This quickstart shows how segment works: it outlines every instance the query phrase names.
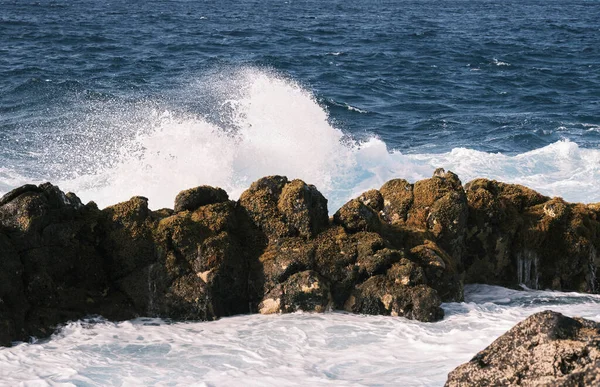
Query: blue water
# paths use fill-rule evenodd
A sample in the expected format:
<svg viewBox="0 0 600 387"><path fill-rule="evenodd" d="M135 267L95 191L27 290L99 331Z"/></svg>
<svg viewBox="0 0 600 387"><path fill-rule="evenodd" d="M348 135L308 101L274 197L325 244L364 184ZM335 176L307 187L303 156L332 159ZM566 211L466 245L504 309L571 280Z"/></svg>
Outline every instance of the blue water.
<svg viewBox="0 0 600 387"><path fill-rule="evenodd" d="M103 206L137 195L149 196L151 208L169 207L179 190L202 184L220 185L235 199L254 179L277 172L315 184L328 197L330 214L355 195L398 176L413 181L430 175L437 166L454 170L465 182L478 176L525 184L548 194L587 202L600 201L600 1L459 1L359 1L355 0L305 1L178 1L0 0L0 195L21 184L49 180ZM51 339L38 345L24 344L0 351L0 385L57 383L71 386L140 385L273 385L398 385L441 386L449 372L529 314L547 308L599 320L597 297L543 292L518 292L506 289L474 286L467 289L467 303L445 304L447 319L432 325L385 317L298 314L283 316L241 316L210 323L184 324L147 324L142 320L112 324L70 323Z"/></svg>
<svg viewBox="0 0 600 387"><path fill-rule="evenodd" d="M0 0L0 192L26 180L62 180L75 170L77 175L94 175L100 165L113 164L117 147L140 131L140 126L154 126L147 118L150 111L166 111L177 116L198 116L227 132L236 132L232 110L223 108L225 98L215 98L214 84L248 68L298 83L328 115L329 123L355 141L377 136L388 148L406 155L439 154L458 148L515 156L569 139L578 150L598 148L600 141L600 1L486 1L359 1L355 0L309 1L134 1ZM598 171L585 176L592 181ZM568 195L559 189L547 192Z"/></svg>

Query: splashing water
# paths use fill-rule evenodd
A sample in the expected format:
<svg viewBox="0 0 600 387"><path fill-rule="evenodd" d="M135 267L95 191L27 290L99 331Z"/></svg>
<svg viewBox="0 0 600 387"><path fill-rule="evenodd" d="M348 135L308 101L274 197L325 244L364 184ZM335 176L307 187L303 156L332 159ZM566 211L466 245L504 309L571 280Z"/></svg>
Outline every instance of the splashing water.
<svg viewBox="0 0 600 387"><path fill-rule="evenodd" d="M288 386L311 385L354 386L378 385L383 386L442 386L450 370L468 360L515 324L535 312L550 309L567 314L599 320L598 308L600 296L542 291L520 291L485 285L468 285L466 289L466 302L442 304L447 314L442 322L424 323L386 316L361 316L341 313L237 316L213 322L187 323L171 323L156 319L140 319L116 324L96 319L69 323L49 340L36 344L20 344L12 348L0 349L0 380L9 385L100 386L140 385L155 386Z"/></svg>
<svg viewBox="0 0 600 387"><path fill-rule="evenodd" d="M175 196L181 190L204 184L223 187L234 200L255 180L264 176L278 174L301 179L316 186L329 200L329 211L334 211L351 198L368 189L378 188L390 178L404 178L410 181L429 177L435 168L442 167L456 172L464 182L480 177L525 184L546 194L563 196L566 200L591 202L600 200L600 150L579 148L574 142L561 141L539 149L513 156L457 148L443 154L404 154L388 149L382 140L372 137L360 142L354 140L331 123L326 110L319 105L311 93L294 81L274 73L253 68L240 68L206 76L181 88L181 99L191 104L205 104L204 113L191 113L180 106L168 109L163 102L139 101L122 106L116 103L86 102L85 114L67 119L61 134L48 142L41 154L34 157L42 165L28 165L37 173L27 174L15 168L0 167L0 194L20 184L50 180L65 190L73 191L85 200L93 200L103 207L139 194L148 197L152 208L171 207Z"/></svg>

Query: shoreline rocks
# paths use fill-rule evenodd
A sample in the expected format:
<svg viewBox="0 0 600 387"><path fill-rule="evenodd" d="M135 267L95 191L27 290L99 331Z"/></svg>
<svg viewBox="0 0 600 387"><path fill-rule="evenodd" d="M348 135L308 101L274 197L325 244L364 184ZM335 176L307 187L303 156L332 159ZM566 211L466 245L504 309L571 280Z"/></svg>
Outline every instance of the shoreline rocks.
<svg viewBox="0 0 600 387"><path fill-rule="evenodd" d="M392 180L349 201L329 219L326 199L314 186L281 176L268 176L257 181L234 202L223 189L204 186L184 190L175 198L174 209L149 210L147 198L137 197L101 210L92 202L84 205L74 193L64 193L51 184L27 185L13 190L0 199L0 345L34 336L49 336L55 325L96 313L115 320L152 316L185 320L210 320L225 316L248 313L286 313L300 310L321 312L335 308L355 313L402 316L423 321L437 321L444 317L441 302L462 301L464 283L476 282L514 287L522 283L532 288L597 292L600 242L599 205L569 204L558 198L550 199L527 188L479 178L463 186L457 175L438 169L432 177L412 184L402 179Z"/></svg>
<svg viewBox="0 0 600 387"><path fill-rule="evenodd" d="M580 318L570 318L556 312L544 311L535 314L516 325L469 361L449 373L445 387L476 386L594 386L600 385L600 323Z"/></svg>

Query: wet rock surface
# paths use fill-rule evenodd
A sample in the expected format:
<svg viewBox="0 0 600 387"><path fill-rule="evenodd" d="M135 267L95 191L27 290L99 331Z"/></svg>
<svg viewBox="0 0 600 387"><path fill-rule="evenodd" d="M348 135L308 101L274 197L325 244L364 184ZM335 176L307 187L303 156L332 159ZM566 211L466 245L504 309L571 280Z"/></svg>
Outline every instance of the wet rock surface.
<svg viewBox="0 0 600 387"><path fill-rule="evenodd" d="M478 354L470 361L458 367L449 374L445 387L472 386L600 386L600 323L580 318L570 318L551 310L534 314L511 329Z"/></svg>
<svg viewBox="0 0 600 387"><path fill-rule="evenodd" d="M558 198L551 199L526 188L483 179L473 181L464 188L456 175L440 169L430 178L412 184L402 179L390 180L378 190L370 190L351 200L329 218L326 200L313 185L281 176L270 176L258 180L234 202L221 188L202 186L183 191L176 197L174 209L150 210L147 198L137 197L101 210L92 202L84 205L75 194L67 193L50 184L20 186L0 199L0 344L50 334L56 325L91 314L100 314L110 319L126 319L138 316L153 316L183 320L207 320L242 313L286 313L300 310L318 312L335 309L358 313L400 316L430 322L443 318L442 302L463 300L463 283L468 282L598 292L597 272L600 231L599 206L567 203Z"/></svg>

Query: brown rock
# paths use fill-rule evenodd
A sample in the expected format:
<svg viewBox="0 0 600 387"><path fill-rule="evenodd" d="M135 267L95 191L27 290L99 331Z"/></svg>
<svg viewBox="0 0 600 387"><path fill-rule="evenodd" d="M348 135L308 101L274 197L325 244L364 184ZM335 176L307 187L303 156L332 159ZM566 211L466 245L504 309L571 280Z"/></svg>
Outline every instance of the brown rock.
<svg viewBox="0 0 600 387"><path fill-rule="evenodd" d="M425 285L406 286L396 282L396 278L391 278L384 275L377 275L370 278L363 283L357 286L345 304L344 309L350 312L367 314L400 316L427 322L437 321L443 318L444 313L441 307L441 301L436 291Z"/></svg>
<svg viewBox="0 0 600 387"><path fill-rule="evenodd" d="M331 307L331 296L327 281L317 273L313 271L307 270L295 274L291 276L281 285L267 293L259 306L259 312L263 314L280 313L289 313L297 311L324 312Z"/></svg>
<svg viewBox="0 0 600 387"><path fill-rule="evenodd" d="M188 211L192 211L198 208L206 205L220 203L228 201L228 194L223 189L206 186L201 186L182 191L175 197L174 212Z"/></svg>
<svg viewBox="0 0 600 387"><path fill-rule="evenodd" d="M590 386L600 385L600 323L578 318L570 318L550 310L534 314L511 329L478 354L469 362L462 365L450 372L445 387L459 386Z"/></svg>
<svg viewBox="0 0 600 387"><path fill-rule="evenodd" d="M380 221L378 215L371 207L366 205L360 199L353 199L340 208L334 215L333 219L335 224L343 226L348 232L352 233L362 231L376 231L380 229Z"/></svg>
<svg viewBox="0 0 600 387"><path fill-rule="evenodd" d="M385 183L380 189L380 191L384 201L384 205L382 211L383 218L389 223L395 225L404 223L407 219L409 210L412 206L414 198L413 195L413 185L403 179L394 179Z"/></svg>
<svg viewBox="0 0 600 387"><path fill-rule="evenodd" d="M247 213L257 227L271 239L298 236L305 238L310 238L326 227L328 223L327 201L317 190L314 186L306 184L299 180L288 181L286 177L278 176L271 176L260 179L251 185L251 187L240 196L239 204Z"/></svg>

